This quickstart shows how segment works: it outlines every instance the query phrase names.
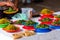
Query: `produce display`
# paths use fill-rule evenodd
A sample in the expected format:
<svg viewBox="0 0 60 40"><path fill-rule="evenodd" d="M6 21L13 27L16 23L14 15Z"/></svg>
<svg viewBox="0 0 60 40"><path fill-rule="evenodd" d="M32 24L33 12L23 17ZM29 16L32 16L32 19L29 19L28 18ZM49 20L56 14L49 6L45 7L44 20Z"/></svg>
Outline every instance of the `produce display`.
<svg viewBox="0 0 60 40"><path fill-rule="evenodd" d="M55 18L54 17L53 13L55 13L51 10L47 9L43 9L40 13L41 16L40 17L41 19L46 18L47 20ZM40 22L40 19L39 20ZM45 19L44 20L45 22Z"/></svg>
<svg viewBox="0 0 60 40"><path fill-rule="evenodd" d="M40 24L36 26L35 31L37 33L44 33L52 31L51 30L50 28L49 30L49 25L44 24Z"/></svg>
<svg viewBox="0 0 60 40"><path fill-rule="evenodd" d="M13 10L13 8L9 7L7 10L3 11L5 14L12 14L17 12L19 10L17 9L18 10Z"/></svg>
<svg viewBox="0 0 60 40"><path fill-rule="evenodd" d="M23 26L23 29L28 30L35 30L34 26Z"/></svg>
<svg viewBox="0 0 60 40"><path fill-rule="evenodd" d="M14 23L18 24L22 24L26 21L24 20L19 20Z"/></svg>
<svg viewBox="0 0 60 40"><path fill-rule="evenodd" d="M54 16L54 18L59 19L60 19L60 15L56 15L58 16Z"/></svg>
<svg viewBox="0 0 60 40"><path fill-rule="evenodd" d="M6 27L2 29L8 32L16 32L20 30L19 27L16 27L12 24L10 24Z"/></svg>
<svg viewBox="0 0 60 40"><path fill-rule="evenodd" d="M44 9L40 12L43 13L50 13L50 10L48 9Z"/></svg>
<svg viewBox="0 0 60 40"><path fill-rule="evenodd" d="M45 18L40 20L43 22L47 22L52 20L49 18Z"/></svg>
<svg viewBox="0 0 60 40"><path fill-rule="evenodd" d="M55 20L50 24L52 25L49 25L51 29L60 29L60 20Z"/></svg>
<svg viewBox="0 0 60 40"><path fill-rule="evenodd" d="M35 30L34 26L36 25L36 22L32 21L33 20L29 20L27 21L26 21L23 27L24 29L29 30Z"/></svg>
<svg viewBox="0 0 60 40"><path fill-rule="evenodd" d="M58 26L56 25L60 26L60 20L55 20L52 24L53 25L55 25Z"/></svg>
<svg viewBox="0 0 60 40"><path fill-rule="evenodd" d="M9 6L8 10L5 11L10 12L16 11L14 10L10 7Z"/></svg>
<svg viewBox="0 0 60 40"><path fill-rule="evenodd" d="M43 9L41 12L41 14L45 15L49 15L53 14L53 11L48 9Z"/></svg>
<svg viewBox="0 0 60 40"><path fill-rule="evenodd" d="M42 24L51 24L53 20L53 19L47 17L45 18L41 18L40 21Z"/></svg>
<svg viewBox="0 0 60 40"><path fill-rule="evenodd" d="M53 19L55 17L52 15L41 15L41 18L48 18L46 17L51 18Z"/></svg>
<svg viewBox="0 0 60 40"><path fill-rule="evenodd" d="M55 16L55 18L60 18L60 15L56 15L58 16Z"/></svg>
<svg viewBox="0 0 60 40"><path fill-rule="evenodd" d="M45 24L39 24L39 26L38 24L36 28L49 28L49 26Z"/></svg>
<svg viewBox="0 0 60 40"><path fill-rule="evenodd" d="M31 21L33 20L28 20L25 24L26 26L33 25L37 22Z"/></svg>
<svg viewBox="0 0 60 40"><path fill-rule="evenodd" d="M4 24L8 22L9 22L9 20L5 18L1 18L3 19L0 19L0 24Z"/></svg>
<svg viewBox="0 0 60 40"><path fill-rule="evenodd" d="M2 28L2 30L6 31L8 33L14 33L13 36L14 39L23 38L21 37L28 36L26 37L34 35L36 33L42 33L49 32L53 29L58 28L56 29L60 29L60 15L54 16L53 13L54 11L48 9L44 9L40 12L41 14L41 15L39 19L38 20L40 21L37 21L41 23L34 22L36 21L30 19L28 20L15 20L15 22L11 22L14 20L11 21L5 18L0 19L0 28ZM12 9L10 6L8 9L3 12L7 14L12 14L17 12L18 10L17 11ZM17 16L18 16L18 15L17 14ZM22 15L21 14L21 16L22 16ZM26 15L25 14L25 16L26 16ZM54 18L55 18L55 19L54 20ZM19 25L18 26L18 24L19 24ZM21 30L20 31L20 29L21 29ZM27 31L26 32L26 30L27 30ZM23 31L24 31L24 32L23 33ZM30 32L31 31L33 32ZM16 32L16 33L15 34L15 32Z"/></svg>

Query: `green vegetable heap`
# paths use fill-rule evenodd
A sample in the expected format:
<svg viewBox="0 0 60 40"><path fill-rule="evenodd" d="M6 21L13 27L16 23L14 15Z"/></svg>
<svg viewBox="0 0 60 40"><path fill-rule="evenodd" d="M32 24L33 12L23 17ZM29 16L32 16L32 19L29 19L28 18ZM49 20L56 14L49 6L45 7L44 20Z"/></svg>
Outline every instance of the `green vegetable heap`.
<svg viewBox="0 0 60 40"><path fill-rule="evenodd" d="M58 15L57 18L60 18L60 15Z"/></svg>
<svg viewBox="0 0 60 40"><path fill-rule="evenodd" d="M51 19L49 18L45 18L40 21L45 22L51 21Z"/></svg>
<svg viewBox="0 0 60 40"><path fill-rule="evenodd" d="M45 24L39 24L39 26L38 24L36 28L49 28L49 26Z"/></svg>
<svg viewBox="0 0 60 40"><path fill-rule="evenodd" d="M35 25L33 24L37 23L31 20L28 21L24 24L28 26L31 25Z"/></svg>
<svg viewBox="0 0 60 40"><path fill-rule="evenodd" d="M21 24L26 21L24 20L19 20L15 22L17 23L15 24Z"/></svg>
<svg viewBox="0 0 60 40"><path fill-rule="evenodd" d="M56 25L60 25L60 20L56 21L55 21L51 24Z"/></svg>
<svg viewBox="0 0 60 40"><path fill-rule="evenodd" d="M14 8L9 7L8 10L5 11L10 12L16 11L12 9Z"/></svg>
<svg viewBox="0 0 60 40"><path fill-rule="evenodd" d="M14 26L15 25L9 24L8 26L3 29L8 30L16 30L18 28Z"/></svg>

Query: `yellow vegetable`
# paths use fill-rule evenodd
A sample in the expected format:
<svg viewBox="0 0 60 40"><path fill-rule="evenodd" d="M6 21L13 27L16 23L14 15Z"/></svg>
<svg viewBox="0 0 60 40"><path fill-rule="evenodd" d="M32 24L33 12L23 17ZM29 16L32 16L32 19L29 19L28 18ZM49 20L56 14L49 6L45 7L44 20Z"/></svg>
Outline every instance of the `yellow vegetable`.
<svg viewBox="0 0 60 40"><path fill-rule="evenodd" d="M50 10L48 9L44 9L40 12L43 14L46 14L50 12Z"/></svg>
<svg viewBox="0 0 60 40"><path fill-rule="evenodd" d="M3 29L8 30L16 30L18 28L13 25L14 24L9 24L8 26Z"/></svg>
<svg viewBox="0 0 60 40"><path fill-rule="evenodd" d="M0 24L4 24L5 23L10 21L5 18L1 18L3 19L0 19Z"/></svg>

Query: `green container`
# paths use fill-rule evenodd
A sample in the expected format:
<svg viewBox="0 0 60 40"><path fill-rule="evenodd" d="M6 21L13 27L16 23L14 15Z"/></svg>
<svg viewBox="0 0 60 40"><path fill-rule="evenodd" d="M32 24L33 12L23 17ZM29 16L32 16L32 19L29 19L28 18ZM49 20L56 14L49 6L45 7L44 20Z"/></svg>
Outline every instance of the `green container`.
<svg viewBox="0 0 60 40"><path fill-rule="evenodd" d="M8 23L2 24L0 24L0 28L3 28L9 25L11 23L6 22Z"/></svg>

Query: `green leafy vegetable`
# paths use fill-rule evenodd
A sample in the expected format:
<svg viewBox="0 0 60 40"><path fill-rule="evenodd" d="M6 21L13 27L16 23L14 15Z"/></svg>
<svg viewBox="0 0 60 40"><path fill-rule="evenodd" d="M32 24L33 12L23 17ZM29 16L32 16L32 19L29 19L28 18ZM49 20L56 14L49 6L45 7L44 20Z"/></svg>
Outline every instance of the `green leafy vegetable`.
<svg viewBox="0 0 60 40"><path fill-rule="evenodd" d="M10 12L16 11L12 9L14 8L9 7L8 10L5 11Z"/></svg>
<svg viewBox="0 0 60 40"><path fill-rule="evenodd" d="M60 20L56 21L55 21L51 24L56 25L60 25Z"/></svg>
<svg viewBox="0 0 60 40"><path fill-rule="evenodd" d="M35 22L31 20L28 21L24 24L26 25L29 26L27 25L32 25L36 23L37 22Z"/></svg>
<svg viewBox="0 0 60 40"><path fill-rule="evenodd" d="M26 21L24 20L19 20L15 22L17 23L15 24L21 24Z"/></svg>
<svg viewBox="0 0 60 40"><path fill-rule="evenodd" d="M36 28L48 28L49 26L45 24L40 24L39 26L38 24Z"/></svg>
<svg viewBox="0 0 60 40"><path fill-rule="evenodd" d="M51 20L50 18L45 18L40 21L44 22L47 22Z"/></svg>
<svg viewBox="0 0 60 40"><path fill-rule="evenodd" d="M60 15L58 15L57 18L60 18Z"/></svg>

